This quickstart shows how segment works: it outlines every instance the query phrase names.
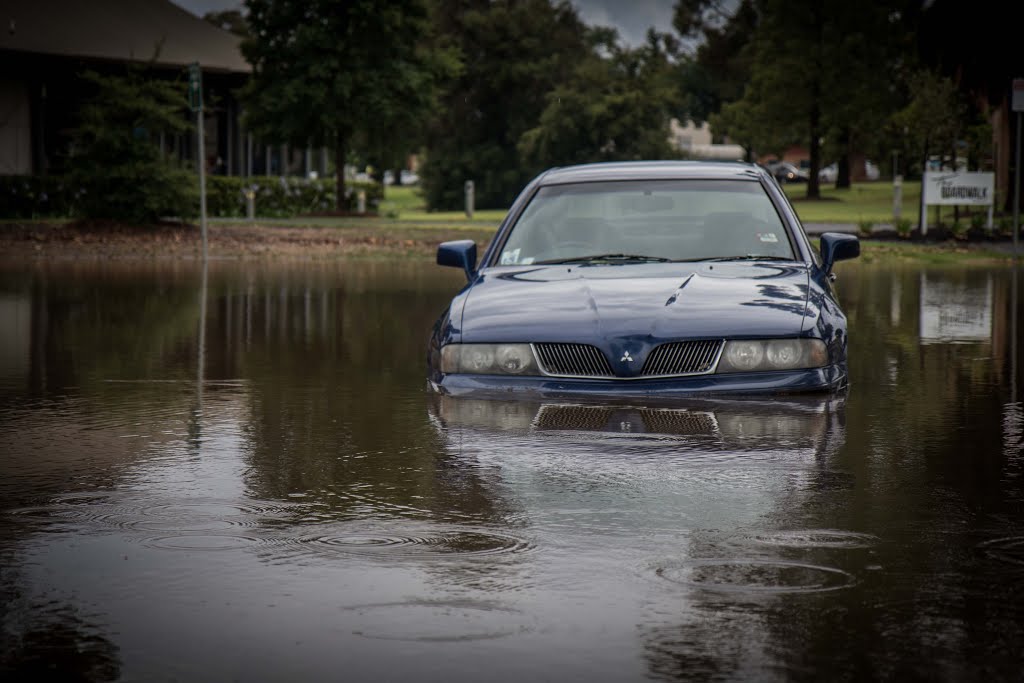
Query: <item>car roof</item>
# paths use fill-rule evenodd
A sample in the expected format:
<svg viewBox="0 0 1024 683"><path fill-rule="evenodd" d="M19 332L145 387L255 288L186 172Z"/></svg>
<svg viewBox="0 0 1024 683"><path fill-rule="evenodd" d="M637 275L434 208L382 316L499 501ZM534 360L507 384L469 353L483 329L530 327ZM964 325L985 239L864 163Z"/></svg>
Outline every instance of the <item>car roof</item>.
<svg viewBox="0 0 1024 683"><path fill-rule="evenodd" d="M537 180L541 186L571 183L632 180L713 179L757 180L768 175L763 169L753 164L741 162L701 161L640 161L636 162L619 162L597 163L549 169Z"/></svg>

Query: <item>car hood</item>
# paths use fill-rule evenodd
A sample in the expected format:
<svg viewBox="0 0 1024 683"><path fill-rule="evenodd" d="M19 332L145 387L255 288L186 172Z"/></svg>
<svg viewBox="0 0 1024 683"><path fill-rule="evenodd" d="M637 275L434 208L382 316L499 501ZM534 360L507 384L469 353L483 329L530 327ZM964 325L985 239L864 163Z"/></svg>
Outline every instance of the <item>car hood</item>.
<svg viewBox="0 0 1024 683"><path fill-rule="evenodd" d="M461 328L463 342L574 342L595 344L617 354L620 345L648 348L667 339L793 336L812 324L816 314L808 308L809 272L801 263L697 263L501 267L483 271L468 293Z"/></svg>

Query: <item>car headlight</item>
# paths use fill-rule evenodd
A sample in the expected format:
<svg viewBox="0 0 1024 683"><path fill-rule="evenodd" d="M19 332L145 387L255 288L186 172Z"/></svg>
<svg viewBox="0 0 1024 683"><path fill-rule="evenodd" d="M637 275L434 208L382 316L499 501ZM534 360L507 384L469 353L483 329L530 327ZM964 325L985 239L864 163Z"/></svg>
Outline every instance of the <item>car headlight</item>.
<svg viewBox="0 0 1024 683"><path fill-rule="evenodd" d="M441 371L446 374L453 373L514 375L539 375L540 372L530 344L449 344L441 348Z"/></svg>
<svg viewBox="0 0 1024 683"><path fill-rule="evenodd" d="M822 367L828 364L828 353L823 341L816 339L777 339L775 340L731 340L726 342L717 369L718 373L783 370Z"/></svg>

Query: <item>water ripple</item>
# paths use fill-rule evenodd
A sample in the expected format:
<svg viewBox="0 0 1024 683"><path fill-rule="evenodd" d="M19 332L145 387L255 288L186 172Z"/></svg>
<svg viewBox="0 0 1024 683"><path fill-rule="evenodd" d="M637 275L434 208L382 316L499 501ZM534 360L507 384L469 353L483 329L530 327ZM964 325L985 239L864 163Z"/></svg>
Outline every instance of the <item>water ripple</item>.
<svg viewBox="0 0 1024 683"><path fill-rule="evenodd" d="M506 533L464 529L449 529L410 535L398 534L393 535L370 532L334 533L302 537L293 542L307 551L318 553L337 553L366 555L371 554L385 554L390 557L484 556L530 552L536 548L534 544Z"/></svg>
<svg viewBox="0 0 1024 683"><path fill-rule="evenodd" d="M691 561L674 566L659 567L656 571L657 575L671 582L714 592L798 593L813 593L839 590L853 585L856 579L850 574L837 568L803 563L769 560L704 559Z"/></svg>
<svg viewBox="0 0 1024 683"><path fill-rule="evenodd" d="M987 555L988 557L1012 564L1024 565L1024 536L1014 536L994 539L980 543L977 547Z"/></svg>
<svg viewBox="0 0 1024 683"><path fill-rule="evenodd" d="M749 539L761 544L797 548L830 548L853 549L871 547L879 542L879 538L871 534L829 529L788 530L764 532L751 535Z"/></svg>

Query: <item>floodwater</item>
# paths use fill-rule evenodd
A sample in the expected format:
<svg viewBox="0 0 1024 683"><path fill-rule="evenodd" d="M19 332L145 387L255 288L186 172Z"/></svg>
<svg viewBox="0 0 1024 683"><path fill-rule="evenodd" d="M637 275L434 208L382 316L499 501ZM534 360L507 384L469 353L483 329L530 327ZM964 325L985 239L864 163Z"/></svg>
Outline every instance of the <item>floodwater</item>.
<svg viewBox="0 0 1024 683"><path fill-rule="evenodd" d="M206 278L194 264L138 266L81 264L5 267L0 273L0 673L5 680L163 681L506 680L1019 680L1024 658L1024 412L1020 397L1019 277L1013 269L892 269L843 263L838 285L851 325L851 388L845 396L690 402L676 406L569 405L438 400L425 392L425 344L430 325L461 282L457 272L417 262L262 266L213 263Z"/></svg>

